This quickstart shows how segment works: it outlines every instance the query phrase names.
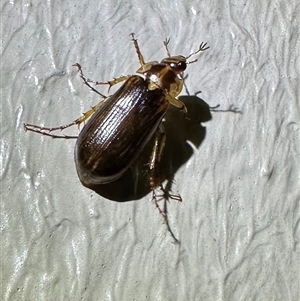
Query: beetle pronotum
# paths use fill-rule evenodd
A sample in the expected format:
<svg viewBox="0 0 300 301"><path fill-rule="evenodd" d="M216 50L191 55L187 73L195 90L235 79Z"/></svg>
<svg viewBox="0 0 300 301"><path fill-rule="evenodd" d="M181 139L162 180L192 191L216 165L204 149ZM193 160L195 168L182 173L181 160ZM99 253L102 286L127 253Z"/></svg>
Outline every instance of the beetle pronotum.
<svg viewBox="0 0 300 301"><path fill-rule="evenodd" d="M189 64L196 61L187 62L190 57L209 48L205 43L201 43L198 50L185 57L181 55L177 56L171 56L168 47L168 40L164 41L168 57L163 59L160 63L156 61L146 63L139 47L138 43L133 34L131 34L140 65L136 73L143 75L123 76L107 82L92 82L96 84L108 84L110 87L120 82L125 81L119 90L110 96L106 97L90 85L91 81L84 76L80 65L76 64L81 77L86 85L105 99L93 107L79 118L69 124L50 128L29 124L24 124L24 129L55 138L76 138L75 155L76 168L80 181L87 186L109 183L119 178L131 165L138 156L151 137L155 134L155 140L149 164L150 172L150 185L152 193L152 199L167 223L167 215L158 205L155 190L157 186L161 188L166 197L170 197L181 201L181 197L167 194L159 180L158 166L161 159L166 137L162 122L169 105L177 106L184 114L188 113L185 106L177 97L183 89L183 81L181 74ZM62 130L71 126L80 124L89 119L78 136L57 135L52 133L57 130Z"/></svg>

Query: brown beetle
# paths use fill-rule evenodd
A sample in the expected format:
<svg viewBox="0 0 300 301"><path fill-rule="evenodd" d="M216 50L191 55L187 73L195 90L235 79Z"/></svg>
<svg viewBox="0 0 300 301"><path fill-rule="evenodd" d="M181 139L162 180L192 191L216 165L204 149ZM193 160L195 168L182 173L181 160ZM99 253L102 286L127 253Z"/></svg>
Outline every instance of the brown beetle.
<svg viewBox="0 0 300 301"><path fill-rule="evenodd" d="M150 185L156 205L166 219L165 215L160 209L156 202L155 189L159 185L157 167L161 158L165 140L165 132L161 123L170 103L179 108L183 113L187 112L185 105L176 98L182 90L183 80L180 74L186 69L188 63L193 63L186 61L193 55L207 49L206 43L202 43L197 51L186 57L182 56L171 56L168 49L168 40L164 42L168 57L159 62L145 62L133 33L131 34L141 67L136 72L143 75L122 76L109 82L95 82L95 84L108 84L110 87L120 82L125 81L119 90L109 97L105 97L91 86L90 81L83 75L80 64L74 64L79 68L80 75L86 85L105 98L97 105L70 124L53 128L47 128L29 124L24 124L25 130L31 131L57 138L77 138L75 150L75 161L78 175L82 183L86 186L108 183L117 179L127 170L139 155L145 145L154 134L156 135L155 141L150 161ZM78 137L57 135L50 133L56 130L62 130L73 125L78 125L91 117L83 128ZM180 196L176 196L177 200L181 200Z"/></svg>

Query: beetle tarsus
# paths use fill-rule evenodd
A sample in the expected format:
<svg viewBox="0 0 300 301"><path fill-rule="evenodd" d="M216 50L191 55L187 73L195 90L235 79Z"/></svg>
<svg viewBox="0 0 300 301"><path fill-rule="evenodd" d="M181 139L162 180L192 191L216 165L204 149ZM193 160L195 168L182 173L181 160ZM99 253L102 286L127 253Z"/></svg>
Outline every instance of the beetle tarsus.
<svg viewBox="0 0 300 301"><path fill-rule="evenodd" d="M160 185L160 188L163 193L158 199L154 188L152 191L152 200L155 206L158 210L160 215L162 216L164 223L166 226L168 231L176 244L179 244L179 242L177 238L175 236L173 232L170 227L168 218L167 209L167 202L169 198L174 199L175 199L181 202L182 201L180 195L173 195L164 189L162 185ZM164 209L161 209L161 208L158 203L160 201L164 200Z"/></svg>
<svg viewBox="0 0 300 301"><path fill-rule="evenodd" d="M170 38L166 38L163 43L164 43L164 44L168 57L171 57L171 55L168 48L168 45L170 41Z"/></svg>

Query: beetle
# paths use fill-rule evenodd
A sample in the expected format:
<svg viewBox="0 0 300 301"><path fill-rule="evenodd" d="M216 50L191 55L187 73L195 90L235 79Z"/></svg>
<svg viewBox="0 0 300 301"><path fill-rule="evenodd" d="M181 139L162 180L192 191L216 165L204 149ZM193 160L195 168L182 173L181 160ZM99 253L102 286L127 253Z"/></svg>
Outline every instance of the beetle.
<svg viewBox="0 0 300 301"><path fill-rule="evenodd" d="M78 175L80 180L84 186L99 185L109 183L121 177L137 158L150 138L156 135L149 165L150 171L150 185L155 203L161 214L166 217L165 213L158 206L155 193L155 189L159 186L163 189L159 181L159 174L158 167L161 159L166 137L162 121L171 103L186 115L187 111L185 106L177 97L183 89L183 83L182 72L186 69L187 65L196 61L187 61L190 57L209 48L206 43L201 43L198 50L187 56L171 56L168 47L169 40L165 40L164 44L168 56L160 62L154 61L146 63L133 33L131 35L140 65L139 69L136 71L137 75L123 76L107 82L93 82L85 77L79 64L75 64L85 84L104 98L101 102L71 123L63 126L48 128L30 124L24 124L24 129L56 138L77 138L75 149L75 162ZM110 87L121 82L125 83L113 94L107 97L91 86L90 82L100 85L106 84ZM58 135L51 133L56 130L62 130L73 125L78 125L88 119L78 136ZM182 197L168 195L180 201Z"/></svg>

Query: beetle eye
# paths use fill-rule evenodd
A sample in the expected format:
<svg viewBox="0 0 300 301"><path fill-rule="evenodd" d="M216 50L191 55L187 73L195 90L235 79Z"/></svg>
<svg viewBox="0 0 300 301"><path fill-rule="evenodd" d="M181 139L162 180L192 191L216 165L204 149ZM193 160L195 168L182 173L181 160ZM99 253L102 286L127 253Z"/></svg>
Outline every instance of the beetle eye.
<svg viewBox="0 0 300 301"><path fill-rule="evenodd" d="M170 66L176 73L179 73L185 70L187 66L185 61L179 61L175 63L171 63Z"/></svg>

